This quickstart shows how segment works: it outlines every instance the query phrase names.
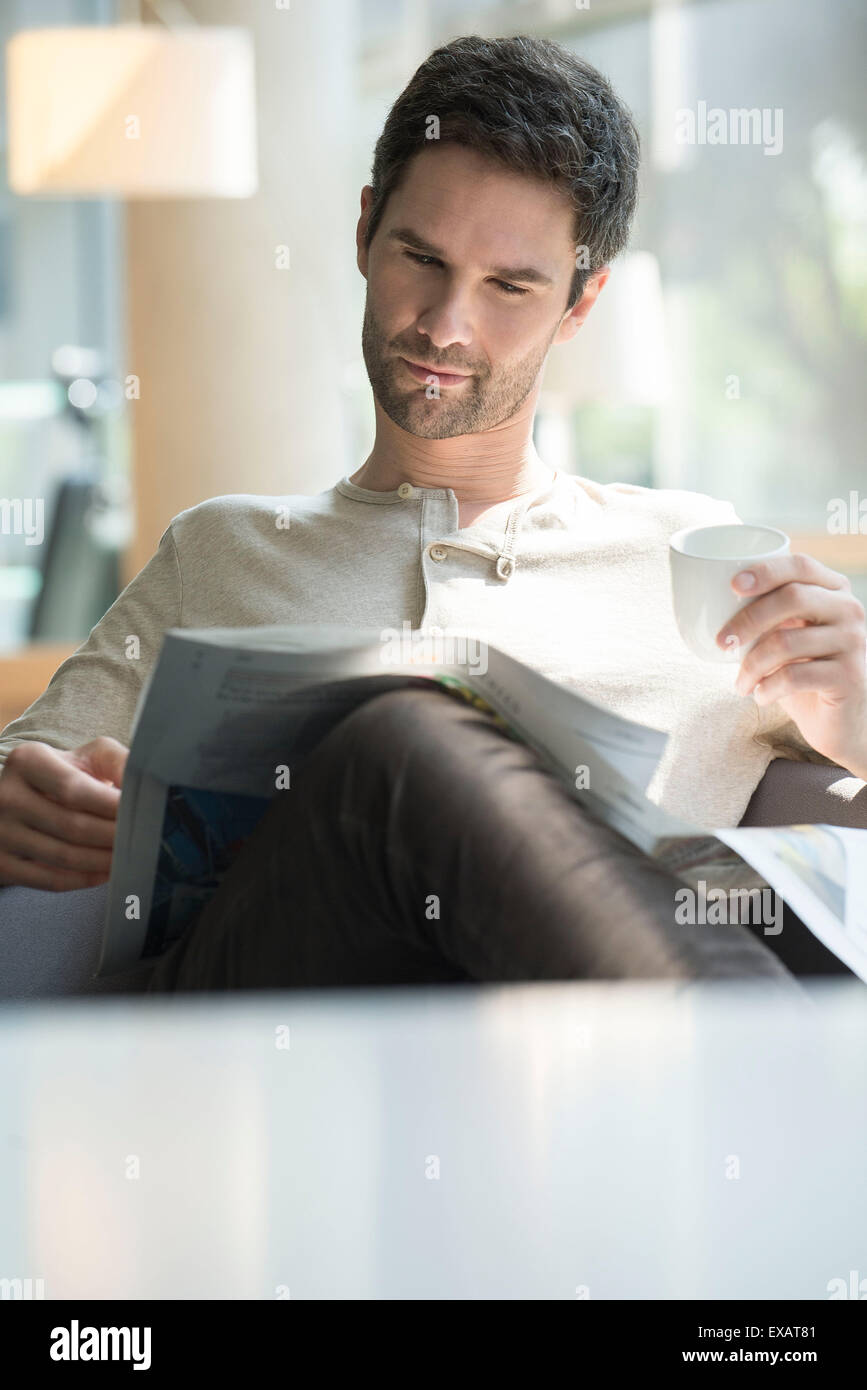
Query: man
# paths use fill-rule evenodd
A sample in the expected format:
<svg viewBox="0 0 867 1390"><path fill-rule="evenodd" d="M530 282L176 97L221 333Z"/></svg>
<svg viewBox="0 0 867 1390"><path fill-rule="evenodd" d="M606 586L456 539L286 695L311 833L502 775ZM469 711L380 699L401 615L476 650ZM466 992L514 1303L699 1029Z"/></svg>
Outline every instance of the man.
<svg viewBox="0 0 867 1390"><path fill-rule="evenodd" d="M166 627L326 621L393 630L403 624L471 631L615 710L671 733L650 795L698 823L736 824L774 752L834 762L867 777L867 695L864 612L844 577L800 554L756 567L749 592L757 597L719 639L758 640L735 677L730 667L696 662L677 636L669 599L666 540L680 526L738 520L730 504L693 493L594 483L553 473L534 449L532 428L544 359L581 329L627 239L636 199L640 144L629 114L600 73L553 43L523 37L491 41L461 38L431 54L396 101L376 147L371 185L362 191L356 254L368 288L361 345L377 408L375 445L359 470L316 498L214 498L174 517L156 553L30 709L0 738L0 875L4 882L63 891L106 881L129 730L137 697ZM738 926L691 934L673 925L675 880L591 819L520 749L479 716L436 695L413 692L373 700L327 738L289 795L277 798L204 914L154 974L159 988L215 988L421 980L786 974L765 945ZM138 636L142 659L127 660L126 640Z"/></svg>

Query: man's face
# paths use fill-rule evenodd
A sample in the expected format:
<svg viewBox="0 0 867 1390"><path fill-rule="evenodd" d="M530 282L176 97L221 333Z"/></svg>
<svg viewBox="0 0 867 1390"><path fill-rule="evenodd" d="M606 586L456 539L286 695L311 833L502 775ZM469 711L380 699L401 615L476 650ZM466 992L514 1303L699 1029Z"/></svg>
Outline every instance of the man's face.
<svg viewBox="0 0 867 1390"><path fill-rule="evenodd" d="M374 396L391 420L409 433L432 440L489 430L513 417L535 387L548 350L564 320L575 264L572 210L564 194L542 182L506 170L465 147L433 144L412 159L399 186L390 196L368 252L362 243L369 194L363 195L359 237L359 266L368 281L362 340L364 358Z"/></svg>

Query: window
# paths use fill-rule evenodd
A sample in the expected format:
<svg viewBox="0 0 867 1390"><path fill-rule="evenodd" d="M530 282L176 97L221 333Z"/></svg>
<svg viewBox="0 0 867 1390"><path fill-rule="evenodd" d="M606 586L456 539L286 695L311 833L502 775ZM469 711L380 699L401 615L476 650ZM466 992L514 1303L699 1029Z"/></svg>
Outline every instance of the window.
<svg viewBox="0 0 867 1390"><path fill-rule="evenodd" d="M128 470L128 449L118 377L123 369L122 333L121 204L101 200L18 197L9 190L5 167L7 145L5 63L0 68L0 144L4 166L0 200L0 648L17 647L31 635L61 484L72 475L95 473L121 506ZM82 525L73 515L63 543L68 570L64 593L45 594L41 636L76 642L84 637L118 591L111 564L102 562L118 541L116 518L90 508ZM19 28L106 23L115 21L114 5L103 0L21 0L0 9L0 40L4 44ZM104 378L95 403L76 410L66 392L76 371L76 363ZM86 348L88 356L60 356L57 349ZM92 603L84 596L89 568L94 582Z"/></svg>

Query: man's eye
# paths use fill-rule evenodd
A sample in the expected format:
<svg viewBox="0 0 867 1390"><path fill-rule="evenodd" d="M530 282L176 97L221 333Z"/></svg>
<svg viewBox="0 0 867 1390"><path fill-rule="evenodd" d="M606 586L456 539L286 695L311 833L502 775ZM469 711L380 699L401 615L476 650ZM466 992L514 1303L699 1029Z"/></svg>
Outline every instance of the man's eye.
<svg viewBox="0 0 867 1390"><path fill-rule="evenodd" d="M436 266L442 264L437 258L426 254L404 249L403 254L415 263L423 267ZM519 297L529 294L528 290L500 280L494 280L493 282L501 292L508 297Z"/></svg>

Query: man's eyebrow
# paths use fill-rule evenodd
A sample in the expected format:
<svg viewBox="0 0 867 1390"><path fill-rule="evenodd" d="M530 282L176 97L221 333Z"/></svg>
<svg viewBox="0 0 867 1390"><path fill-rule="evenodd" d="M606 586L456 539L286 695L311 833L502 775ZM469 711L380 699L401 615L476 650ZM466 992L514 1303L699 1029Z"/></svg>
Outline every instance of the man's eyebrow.
<svg viewBox="0 0 867 1390"><path fill-rule="evenodd" d="M553 285L553 280L535 267L490 267L490 273L506 281L547 286ZM434 246L409 228L397 228L390 231L387 239L400 242L411 247L420 253L445 260L445 253L439 248Z"/></svg>

